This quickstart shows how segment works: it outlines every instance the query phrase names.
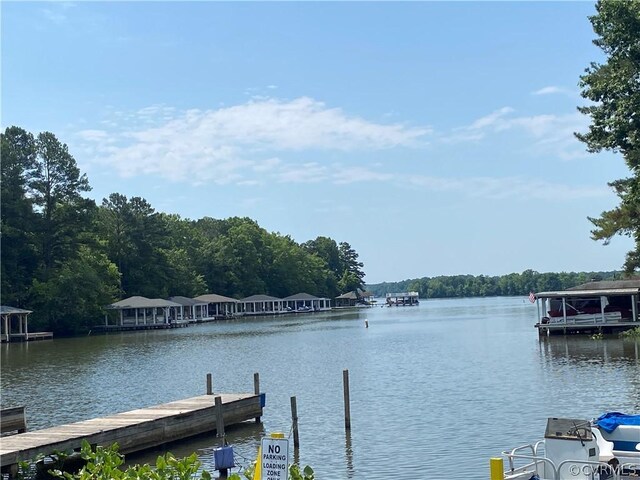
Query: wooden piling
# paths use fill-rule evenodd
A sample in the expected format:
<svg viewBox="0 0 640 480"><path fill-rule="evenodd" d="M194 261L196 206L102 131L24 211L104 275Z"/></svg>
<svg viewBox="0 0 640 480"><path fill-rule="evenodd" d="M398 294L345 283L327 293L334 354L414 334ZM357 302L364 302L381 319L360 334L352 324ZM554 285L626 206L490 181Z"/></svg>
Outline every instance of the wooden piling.
<svg viewBox="0 0 640 480"><path fill-rule="evenodd" d="M20 406L18 407L14 407L2 409L0 411L0 433L14 432L21 433L26 432L27 428L25 410L25 406Z"/></svg>
<svg viewBox="0 0 640 480"><path fill-rule="evenodd" d="M206 377L206 384L207 388L206 393L207 395L211 395L213 394L212 381L212 374L210 373L208 373Z"/></svg>
<svg viewBox="0 0 640 480"><path fill-rule="evenodd" d="M294 449L298 449L299 447L298 419L297 410L297 401L295 396L290 397L291 404L292 426L294 441Z"/></svg>
<svg viewBox="0 0 640 480"><path fill-rule="evenodd" d="M215 397L216 417L216 437L224 437L225 434L224 429L224 420L222 406L222 398L219 396Z"/></svg>
<svg viewBox="0 0 640 480"><path fill-rule="evenodd" d="M259 373L255 372L257 373L254 373L254 391L255 395L260 395L260 386ZM261 417L256 417L255 419L255 423L260 423L261 419Z"/></svg>
<svg viewBox="0 0 640 480"><path fill-rule="evenodd" d="M349 373L346 368L343 372L343 381L344 399L345 421L345 429L349 431L351 427L350 416L350 405L349 382Z"/></svg>

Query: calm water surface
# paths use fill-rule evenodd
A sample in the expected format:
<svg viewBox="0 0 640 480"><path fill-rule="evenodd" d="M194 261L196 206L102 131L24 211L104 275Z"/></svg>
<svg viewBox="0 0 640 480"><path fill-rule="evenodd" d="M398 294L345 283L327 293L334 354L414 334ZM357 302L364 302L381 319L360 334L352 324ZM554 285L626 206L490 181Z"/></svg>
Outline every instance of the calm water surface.
<svg viewBox="0 0 640 480"><path fill-rule="evenodd" d="M137 332L1 346L1 405L26 405L29 429L43 428L203 394L206 388L206 373L213 374L214 392L253 392L253 372L260 372L261 388L268 395L262 425L248 424L228 430L228 441L234 445L237 463L248 465L255 456L261 436L274 431L290 432L290 396L297 396L301 448L298 461L313 466L319 479L369 479L408 478L433 479L458 478L487 480L489 458L508 448L541 438L549 415L589 419L609 410L640 414L640 346L638 340L551 337L539 339L534 328L537 308L520 297L421 301L420 307L376 308L348 311L235 320L167 331ZM196 450L208 470L213 470L213 450L220 442L211 435L169 446L170 451L182 456ZM342 384L342 370L350 371L352 430L345 435ZM138 461L150 461L159 452L152 452Z"/></svg>

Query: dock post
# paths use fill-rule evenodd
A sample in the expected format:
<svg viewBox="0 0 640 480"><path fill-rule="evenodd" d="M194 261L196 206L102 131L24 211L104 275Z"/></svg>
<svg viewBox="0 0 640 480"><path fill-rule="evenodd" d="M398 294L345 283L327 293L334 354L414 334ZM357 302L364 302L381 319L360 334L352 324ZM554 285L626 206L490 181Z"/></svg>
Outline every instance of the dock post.
<svg viewBox="0 0 640 480"><path fill-rule="evenodd" d="M349 383L349 373L347 368L343 372L343 379L344 399L345 421L345 429L349 431L351 427L350 422L350 406Z"/></svg>
<svg viewBox="0 0 640 480"><path fill-rule="evenodd" d="M297 410L297 401L295 395L290 398L291 405L292 425L294 444L294 449L298 449L299 447L298 419Z"/></svg>
<svg viewBox="0 0 640 480"><path fill-rule="evenodd" d="M502 458L490 458L490 480L504 480L504 467Z"/></svg>
<svg viewBox="0 0 640 480"><path fill-rule="evenodd" d="M213 394L212 383L212 374L210 373L208 373L206 377L206 382L207 388L206 393L207 395L211 395Z"/></svg>
<svg viewBox="0 0 640 480"><path fill-rule="evenodd" d="M255 395L260 395L260 386L259 373L255 372L257 373L254 373L254 391ZM259 417L261 416L255 417L255 423L260 423L261 417Z"/></svg>
<svg viewBox="0 0 640 480"><path fill-rule="evenodd" d="M224 432L224 420L222 406L222 398L219 396L215 397L216 415L216 437L224 437L225 433Z"/></svg>

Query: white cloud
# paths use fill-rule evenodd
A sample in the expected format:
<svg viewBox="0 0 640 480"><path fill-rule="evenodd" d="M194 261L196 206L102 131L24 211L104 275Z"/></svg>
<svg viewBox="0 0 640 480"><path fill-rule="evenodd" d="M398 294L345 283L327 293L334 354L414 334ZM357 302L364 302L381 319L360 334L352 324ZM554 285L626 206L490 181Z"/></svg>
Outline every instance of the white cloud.
<svg viewBox="0 0 640 480"><path fill-rule="evenodd" d="M379 124L349 115L337 108L328 108L322 103L307 97L303 97L289 101L275 99L253 100L244 104L212 110L195 109L179 112L162 105L153 105L132 113L116 111L112 112L121 127L121 131L85 130L77 133L86 150L95 152L94 161L115 168L123 177L150 174L173 180L211 181L222 183L252 181L247 175L272 171L279 181L317 182L331 178L324 166L308 162L286 165L276 156L282 152L322 151L329 150L348 152L377 150L398 147L412 147L423 144L431 131L425 127L409 127L399 124ZM101 125L108 127L113 124L107 121Z"/></svg>
<svg viewBox="0 0 640 480"><path fill-rule="evenodd" d="M109 141L109 135L107 131L103 130L92 129L83 130L78 132L77 134L82 140L90 142L104 142Z"/></svg>
<svg viewBox="0 0 640 480"><path fill-rule="evenodd" d="M577 186L538 181L529 178L515 177L500 178L488 177L453 178L443 178L415 175L404 180L419 187L438 192L448 192L481 198L501 199L516 198L525 198L557 201L609 197L612 192L605 186Z"/></svg>
<svg viewBox="0 0 640 480"><path fill-rule="evenodd" d="M556 95L558 94L573 97L577 96L580 93L574 90L562 87L556 86L547 86L542 88L535 91L531 92L531 95L541 96L548 95Z"/></svg>
<svg viewBox="0 0 640 480"><path fill-rule="evenodd" d="M58 11L48 8L41 8L40 11L44 18L53 23L57 25L61 25L67 21L67 16L58 10Z"/></svg>
<svg viewBox="0 0 640 480"><path fill-rule="evenodd" d="M548 86L540 89L536 91L532 92L532 95L544 95L562 93L564 90L559 87L555 86Z"/></svg>
<svg viewBox="0 0 640 480"><path fill-rule="evenodd" d="M474 121L470 125L455 129L449 134L442 135L440 140L446 143L477 142L485 139L491 134L497 134L508 131L524 133L534 141L530 147L538 153L543 153L555 156L563 160L568 160L588 156L584 147L575 137L573 133L586 130L589 122L588 118L578 112L560 115L550 114L527 116L514 116L515 110L510 107L504 107Z"/></svg>
<svg viewBox="0 0 640 480"><path fill-rule="evenodd" d="M494 128L499 130L504 128L505 121L504 117L513 112L514 112L514 109L510 107L504 107L496 111L495 111L488 115L480 118L473 122L470 126L466 127L466 129L474 131L477 130L481 130L489 128Z"/></svg>
<svg viewBox="0 0 640 480"><path fill-rule="evenodd" d="M354 166L350 167L335 169L333 176L333 182L336 184L349 184L359 182L368 182L375 181L382 182L392 180L394 175L387 173L376 172L376 171L362 167Z"/></svg>

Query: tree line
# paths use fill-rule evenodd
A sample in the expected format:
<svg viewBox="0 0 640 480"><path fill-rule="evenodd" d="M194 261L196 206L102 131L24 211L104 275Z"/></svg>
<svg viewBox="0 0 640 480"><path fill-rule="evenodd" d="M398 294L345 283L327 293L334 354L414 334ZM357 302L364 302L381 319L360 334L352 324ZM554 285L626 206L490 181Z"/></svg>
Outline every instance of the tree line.
<svg viewBox="0 0 640 480"><path fill-rule="evenodd" d="M83 195L91 189L87 176L80 171L67 146L48 131L35 135L13 125L0 134L1 148L1 290L2 304L32 310L32 325L61 334L81 333L101 321L105 306L121 298L138 295L154 298L165 298L176 295L191 297L206 293L215 293L239 299L254 294L266 294L282 298L302 291L328 299L363 286L364 270L357 253L348 243L321 236L303 243L297 243L288 235L268 232L252 219L235 217L224 219L208 217L192 220L156 211L144 198L112 193L99 204Z"/></svg>
<svg viewBox="0 0 640 480"><path fill-rule="evenodd" d="M581 272L541 273L531 270L526 270L521 273L512 273L500 276L468 275L426 277L401 281L367 285L366 290L379 297L384 297L386 293L396 293L412 291L418 292L420 298L459 298L485 296L526 296L531 292L554 291L562 290L591 281L621 279L623 275L619 272Z"/></svg>

